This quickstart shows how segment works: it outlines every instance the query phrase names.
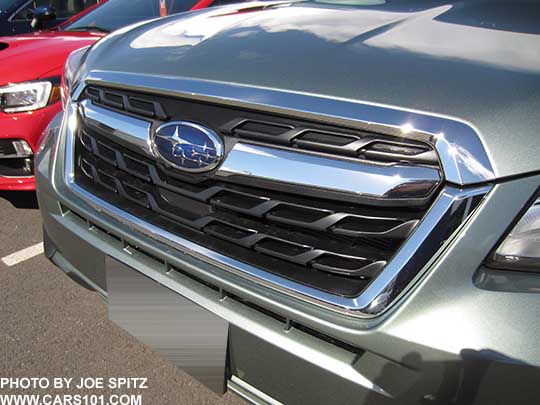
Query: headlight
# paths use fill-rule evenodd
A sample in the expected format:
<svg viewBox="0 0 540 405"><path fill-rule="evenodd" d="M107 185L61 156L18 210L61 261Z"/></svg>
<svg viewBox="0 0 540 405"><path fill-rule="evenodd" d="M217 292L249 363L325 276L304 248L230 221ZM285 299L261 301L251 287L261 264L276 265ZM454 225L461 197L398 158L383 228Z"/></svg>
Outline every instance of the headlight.
<svg viewBox="0 0 540 405"><path fill-rule="evenodd" d="M37 81L35 82L29 82L11 85L0 88L0 109L7 113L30 111L36 110L44 107L49 104L53 95L53 83L50 81Z"/></svg>
<svg viewBox="0 0 540 405"><path fill-rule="evenodd" d="M84 61L86 55L90 48L89 46L73 51L68 57L66 61L62 78L62 97L64 109L67 101L77 84L80 77L79 73L79 69Z"/></svg>
<svg viewBox="0 0 540 405"><path fill-rule="evenodd" d="M525 271L540 271L540 198L538 198L533 205L529 208L495 252L488 260L488 266L491 267L503 269Z"/></svg>

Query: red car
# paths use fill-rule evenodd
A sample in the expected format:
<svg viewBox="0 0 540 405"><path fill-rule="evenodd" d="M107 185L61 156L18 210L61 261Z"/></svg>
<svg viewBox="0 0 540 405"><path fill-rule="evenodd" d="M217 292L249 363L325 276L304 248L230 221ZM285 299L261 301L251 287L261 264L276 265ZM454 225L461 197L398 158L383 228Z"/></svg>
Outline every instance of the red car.
<svg viewBox="0 0 540 405"><path fill-rule="evenodd" d="M109 32L135 22L165 15L217 5L239 2L228 0L109 0L79 14L56 29L29 34L0 38L0 190L34 190L35 186L33 158L39 138L50 121L61 109L61 75L66 58L72 51L94 43Z"/></svg>

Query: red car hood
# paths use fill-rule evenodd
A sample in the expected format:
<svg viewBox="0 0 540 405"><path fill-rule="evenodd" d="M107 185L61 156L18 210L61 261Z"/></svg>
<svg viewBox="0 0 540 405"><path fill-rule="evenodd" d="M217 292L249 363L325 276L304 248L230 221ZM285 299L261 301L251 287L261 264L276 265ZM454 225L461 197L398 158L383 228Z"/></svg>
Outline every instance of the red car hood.
<svg viewBox="0 0 540 405"><path fill-rule="evenodd" d="M101 33L54 31L6 37L0 37L0 86L9 84L38 79L47 76L54 76L60 74L67 57L72 51L95 42L105 35Z"/></svg>

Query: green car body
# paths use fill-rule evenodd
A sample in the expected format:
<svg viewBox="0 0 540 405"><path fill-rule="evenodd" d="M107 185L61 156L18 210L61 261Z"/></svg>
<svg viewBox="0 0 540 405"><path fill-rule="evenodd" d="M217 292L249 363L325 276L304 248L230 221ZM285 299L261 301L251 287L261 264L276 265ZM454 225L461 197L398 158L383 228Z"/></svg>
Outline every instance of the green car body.
<svg viewBox="0 0 540 405"><path fill-rule="evenodd" d="M540 184L540 138L537 132L540 121L540 32L537 24L540 7L536 2L438 1L390 1L369 5L339 5L321 2L255 3L239 10L226 8L178 15L122 29L97 42L85 55L64 114L53 121L38 154L36 169L39 201L44 221L46 255L72 278L108 297L106 261L114 258L228 322L227 387L253 402L373 404L530 403L539 391L540 274L492 268L485 263L537 197ZM138 136L141 106L153 105L146 132L157 133L156 124L176 120L201 121L198 110L218 106L222 114L247 110L255 123L276 120L287 129L310 123L320 135L342 131L341 137L378 136L379 142L436 152L437 160L413 160L406 150L397 161L372 162L368 152L361 163L334 145L321 151L308 142L292 148L264 138L231 141L231 133L203 122L225 140L221 165L202 174L205 180L245 185L241 179L256 178L261 189L270 181L287 198L293 193L336 202L343 191L348 202L386 212L410 212L412 229L359 294L338 293L312 280L303 281L263 268L275 262L244 266L250 260L204 244L211 236L180 237L158 222L118 208L113 197L107 203L79 184L72 166L79 164L72 143L80 125L76 117L99 123L93 128L118 138L122 148L153 153L160 143ZM197 185L200 174L189 173L178 180ZM127 106L142 97L139 110ZM319 165L329 165L313 173L304 171ZM363 239L375 238L374 231L360 234ZM290 230L299 224L289 215ZM281 159L281 170L270 167Z"/></svg>

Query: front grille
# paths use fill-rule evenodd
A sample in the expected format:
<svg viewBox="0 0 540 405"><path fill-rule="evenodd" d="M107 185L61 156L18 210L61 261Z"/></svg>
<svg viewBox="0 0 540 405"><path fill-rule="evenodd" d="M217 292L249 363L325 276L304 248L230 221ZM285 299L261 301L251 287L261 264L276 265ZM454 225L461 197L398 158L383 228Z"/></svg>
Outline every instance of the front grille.
<svg viewBox="0 0 540 405"><path fill-rule="evenodd" d="M86 117L84 109L79 111L79 124L75 138L74 181L84 189L120 209L160 228L228 257L313 288L346 298L357 297L386 266L423 217L437 193L437 182L419 180L406 184L403 189L393 189L381 199L366 199L351 193L286 182L274 183L244 175L190 175L162 164L147 150L133 143L114 128L100 122L99 110ZM439 170L438 158L431 145L423 142L368 132L316 121L217 104L99 87L88 87L84 92L82 104L99 106L114 114L118 127L127 116L148 122L154 128L174 120L192 121L214 129L224 140L226 151L238 143L283 149L332 161L339 159L354 163L359 169L367 163L395 173L395 167L422 167L433 173ZM385 172L385 181L392 177Z"/></svg>
<svg viewBox="0 0 540 405"><path fill-rule="evenodd" d="M86 126L83 121L76 138L75 149L76 162L75 181L85 189L121 209L169 231L206 247L268 271L315 288L345 297L356 297L383 268L424 214L424 209L412 208L381 208L330 200L316 199L218 180L210 178L198 183L188 182L172 170L161 166L151 159L125 147L96 131L94 127Z"/></svg>

